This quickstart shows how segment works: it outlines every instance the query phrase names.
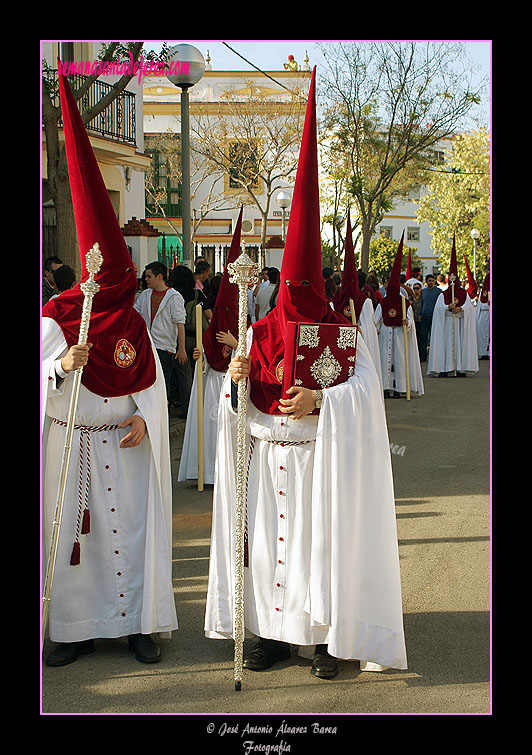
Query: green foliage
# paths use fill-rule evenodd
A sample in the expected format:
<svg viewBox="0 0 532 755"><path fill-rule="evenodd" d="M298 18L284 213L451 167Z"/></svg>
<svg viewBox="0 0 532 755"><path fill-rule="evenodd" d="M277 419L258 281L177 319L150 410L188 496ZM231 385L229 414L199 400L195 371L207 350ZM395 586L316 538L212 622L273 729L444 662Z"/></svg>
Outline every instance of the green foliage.
<svg viewBox="0 0 532 755"><path fill-rule="evenodd" d="M489 269L490 243L490 142L488 131L481 130L454 138L452 150L446 152L446 162L439 166L439 171L429 172L428 193L420 200L417 216L419 222L428 221L432 228L432 250L440 255L441 271L447 272L451 253L453 234L456 239L457 260L460 278L465 275L464 253L470 266L473 270L473 241L470 234L473 227L480 231L480 237L476 243L476 260L477 278Z"/></svg>
<svg viewBox="0 0 532 755"><path fill-rule="evenodd" d="M398 247L399 241L382 237L374 238L370 242L369 263L368 270L374 270L380 279L383 275L388 276L391 271L394 262ZM422 267L421 261L416 254L416 250L413 246L411 249L411 261L412 267ZM409 246L403 245L402 272L406 272L408 261Z"/></svg>

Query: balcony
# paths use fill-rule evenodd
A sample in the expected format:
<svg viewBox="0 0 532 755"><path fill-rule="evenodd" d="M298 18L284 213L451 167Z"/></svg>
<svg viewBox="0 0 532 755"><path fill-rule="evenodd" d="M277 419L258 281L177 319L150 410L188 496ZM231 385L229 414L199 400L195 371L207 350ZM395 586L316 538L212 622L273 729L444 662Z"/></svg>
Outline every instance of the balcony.
<svg viewBox="0 0 532 755"><path fill-rule="evenodd" d="M128 91L122 91L106 109L87 124L87 131L127 144L136 146L136 109L135 94ZM112 89L112 85L97 79L77 103L79 110L83 113L92 107L98 102ZM59 97L57 83L57 70L48 70L47 77L52 94L52 101L56 107L59 103ZM88 77L82 75L73 75L68 77L74 93ZM62 120L59 118L58 126L62 128Z"/></svg>

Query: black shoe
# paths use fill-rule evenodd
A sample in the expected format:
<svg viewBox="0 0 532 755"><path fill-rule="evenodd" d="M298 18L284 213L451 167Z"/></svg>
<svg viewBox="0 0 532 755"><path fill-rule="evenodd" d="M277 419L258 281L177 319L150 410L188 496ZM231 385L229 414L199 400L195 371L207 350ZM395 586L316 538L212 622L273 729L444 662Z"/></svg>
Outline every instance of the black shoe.
<svg viewBox="0 0 532 755"><path fill-rule="evenodd" d="M333 678L337 675L338 671L337 659L330 655L327 651L327 645L316 645L316 648L310 673L320 678L327 679Z"/></svg>
<svg viewBox="0 0 532 755"><path fill-rule="evenodd" d="M139 661L145 663L153 663L161 661L162 657L160 649L154 642L150 635L136 634L128 636L129 649L135 653L135 658Z"/></svg>
<svg viewBox="0 0 532 755"><path fill-rule="evenodd" d="M67 665L77 660L78 656L93 653L95 649L93 638L85 641L69 643L63 643L59 645L47 656L46 665L51 666L60 666Z"/></svg>
<svg viewBox="0 0 532 755"><path fill-rule="evenodd" d="M267 639L259 638L256 643L247 655L243 662L243 667L247 669L257 671L264 670L271 667L275 663L279 661L285 660L291 657L291 651L289 643Z"/></svg>
<svg viewBox="0 0 532 755"><path fill-rule="evenodd" d="M401 396L400 392L396 391L393 391L392 399L397 399L401 398Z"/></svg>

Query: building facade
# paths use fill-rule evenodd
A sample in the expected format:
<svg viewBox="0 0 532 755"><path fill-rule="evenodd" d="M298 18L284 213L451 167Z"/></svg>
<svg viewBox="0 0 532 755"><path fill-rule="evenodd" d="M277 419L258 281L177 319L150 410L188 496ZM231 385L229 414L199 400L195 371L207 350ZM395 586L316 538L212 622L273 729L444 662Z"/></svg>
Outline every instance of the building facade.
<svg viewBox="0 0 532 755"><path fill-rule="evenodd" d="M311 73L308 69L300 71L213 71L207 58L206 70L201 80L188 90L189 98L191 156L191 261L182 260L179 236L181 232L180 173L181 90L162 77L145 77L143 84L145 149L153 156L152 171L146 183L146 217L161 233L159 248L165 245L166 259L170 262L176 254L178 259L192 266L195 258L202 256L208 259L214 272L222 270L231 242L241 205L243 209L242 239L249 255L261 264L280 266L283 246L283 232L289 217L289 208L284 209L275 202L280 189L291 195L295 177L302 128ZM243 187L242 178L247 169L251 194ZM269 185L261 176L268 177Z"/></svg>

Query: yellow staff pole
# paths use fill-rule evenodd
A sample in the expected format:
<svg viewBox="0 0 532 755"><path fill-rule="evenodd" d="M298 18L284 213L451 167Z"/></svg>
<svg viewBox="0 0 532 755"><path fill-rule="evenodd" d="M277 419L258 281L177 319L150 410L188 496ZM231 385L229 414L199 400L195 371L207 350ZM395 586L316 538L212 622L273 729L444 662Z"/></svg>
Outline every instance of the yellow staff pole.
<svg viewBox="0 0 532 755"><path fill-rule="evenodd" d="M407 400L410 400L410 381L409 370L408 347L407 333L406 314L406 298L401 295L402 303L403 334L404 338L405 364L406 380L406 396Z"/></svg>
<svg viewBox="0 0 532 755"><path fill-rule="evenodd" d="M350 309L352 322L355 327L357 325L354 304L353 299L349 298L349 303Z"/></svg>
<svg viewBox="0 0 532 755"><path fill-rule="evenodd" d="M203 312L201 304L196 304L196 347L199 351L200 355L196 362L197 407L197 426L198 448L198 491L204 491L204 461L203 438L203 357L202 337L203 335L202 322L202 318Z"/></svg>

